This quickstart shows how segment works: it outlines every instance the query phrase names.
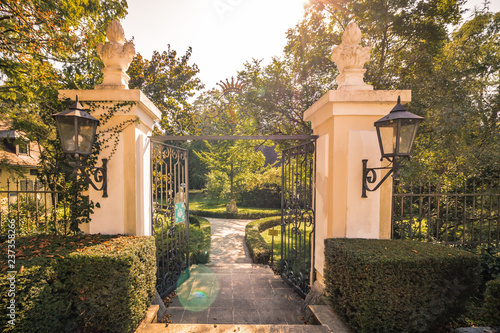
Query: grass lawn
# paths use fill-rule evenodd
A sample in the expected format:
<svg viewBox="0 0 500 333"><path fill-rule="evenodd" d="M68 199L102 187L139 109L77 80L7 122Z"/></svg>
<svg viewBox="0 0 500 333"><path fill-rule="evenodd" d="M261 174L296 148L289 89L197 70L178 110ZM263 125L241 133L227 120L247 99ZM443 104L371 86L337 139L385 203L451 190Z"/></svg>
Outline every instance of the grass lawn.
<svg viewBox="0 0 500 333"><path fill-rule="evenodd" d="M274 236L273 261L278 264L281 258L281 226L276 226L276 227L264 230L261 234L262 237L267 244L268 244L269 248L271 248L272 240L272 236L268 234L270 229L278 230L278 236ZM307 227L306 230L308 236L306 238L306 246L309 246L309 235L312 231L312 227ZM289 240L291 240L291 236L289 235L288 234ZM301 232L303 232L303 229L301 229ZM302 233L302 237L303 239L303 235Z"/></svg>
<svg viewBox="0 0 500 333"><path fill-rule="evenodd" d="M195 191L189 193L189 209L199 215L203 216L202 212L212 213L207 215L217 217L213 214L226 214L226 207L230 200L228 199L222 199L218 201L213 199L205 198L203 194L199 191ZM238 207L238 213L235 217L240 214L242 218L256 218L260 215L266 216L281 215L281 209L259 208L252 208Z"/></svg>

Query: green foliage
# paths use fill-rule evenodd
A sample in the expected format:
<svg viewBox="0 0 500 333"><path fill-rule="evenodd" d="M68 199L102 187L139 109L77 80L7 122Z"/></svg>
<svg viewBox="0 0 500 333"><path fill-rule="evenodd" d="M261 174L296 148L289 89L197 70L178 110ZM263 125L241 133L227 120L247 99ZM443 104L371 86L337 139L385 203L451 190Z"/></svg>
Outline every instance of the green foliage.
<svg viewBox="0 0 500 333"><path fill-rule="evenodd" d="M225 173L217 170L213 170L206 174L206 178L207 182L206 185L206 189L208 197L214 199L218 202L223 198L227 198L230 192L230 181L228 175Z"/></svg>
<svg viewBox="0 0 500 333"><path fill-rule="evenodd" d="M217 199L224 197L225 189L229 186L229 199L235 198L235 194L241 191L248 176L249 175L257 172L264 167L265 162L265 158L263 154L255 149L257 143L252 141L238 140L240 141L215 141L212 143L206 141L207 151L194 152L198 157L211 171L207 176L207 187L209 195Z"/></svg>
<svg viewBox="0 0 500 333"><path fill-rule="evenodd" d="M429 332L463 312L468 301L477 291L480 281L479 260L477 256L468 252L433 244L408 241L351 239L326 239L325 244L325 281L327 294L337 313L343 317L357 332Z"/></svg>
<svg viewBox="0 0 500 333"><path fill-rule="evenodd" d="M0 327L6 332L134 332L143 318L155 292L155 279L156 264L154 239L150 237L88 235L86 236L40 236L17 238L15 242L16 248L16 266L19 271L15 276L15 299L16 309L15 326L7 324L8 316L1 316ZM0 259L3 267L0 277L0 291L7 297L9 286L6 257ZM1 305L5 310L10 298L2 296ZM7 253L7 241L0 245L2 253Z"/></svg>
<svg viewBox="0 0 500 333"><path fill-rule="evenodd" d="M201 217L190 214L189 218L190 222L189 229L189 242L190 264L206 264L209 262L211 241L211 227L210 222L205 219Z"/></svg>
<svg viewBox="0 0 500 333"><path fill-rule="evenodd" d="M481 264L483 285L489 281L495 279L500 278L500 248L494 244L488 245L484 245L472 246L468 245L458 246L456 247L476 254L480 259Z"/></svg>
<svg viewBox="0 0 500 333"><path fill-rule="evenodd" d="M0 87L0 116L11 121L13 130L25 133L27 139L38 144L41 155L41 169L38 177L51 185L50 190L64 191L64 199L68 200L71 209L70 222L65 232L78 232L78 224L88 222L94 206L84 194L88 186L82 179L78 179L73 175L70 158L63 155L57 136L55 123L51 115L67 108L70 104L58 100L58 89L81 89L92 88L101 79L100 68L102 64L94 50L97 43L105 41L104 29L112 19L124 17L126 13L126 1L91 0L83 2L74 0L52 1L17 1L7 0L0 3L1 18L0 23L1 38L0 55L0 73L2 80ZM94 165L94 159L83 159L83 164Z"/></svg>
<svg viewBox="0 0 500 333"><path fill-rule="evenodd" d="M491 280L500 278L500 247L493 245L481 245L476 248L476 252L479 256L481 260L482 271L483 277L483 281L486 282Z"/></svg>
<svg viewBox="0 0 500 333"><path fill-rule="evenodd" d="M207 175L209 171L205 163L204 164L196 154L195 151L199 152L207 149L204 141L200 140L193 140L189 145L189 180L189 184L190 190L197 189L204 189L207 185Z"/></svg>
<svg viewBox="0 0 500 333"><path fill-rule="evenodd" d="M247 82L245 93L247 102L251 107L260 133L311 134L310 125L303 120L303 112L329 90L336 88L335 78L338 74L336 66L330 59L332 46L340 44L343 31L350 21L355 20L361 28L363 45L372 45L371 60L367 65L366 82L373 85L375 89L412 89L412 101L408 107L409 111L425 117L425 121L416 140L410 167L403 169L403 176L416 182L424 173L428 178L455 182L471 175L498 179L499 171L500 133L499 63L500 54L499 41L500 13L491 13L486 9L479 9L472 16L463 9L464 0L405 0L399 1L365 0L352 1L312 0L302 20L287 32L287 43L282 54L267 65L256 59L246 63L238 76ZM288 143L279 143L283 147Z"/></svg>
<svg viewBox="0 0 500 333"><path fill-rule="evenodd" d="M500 123L499 113L500 97L498 88L500 68L500 13L489 13L485 11L479 11L469 20L465 22L450 35L450 40L445 44L440 53L429 66L431 72L423 87L414 91L412 107L427 117L416 143L414 157L411 163L410 175L413 179L424 173L430 179L445 180L452 183L459 183L464 179L474 176L491 181L499 181Z"/></svg>
<svg viewBox="0 0 500 333"><path fill-rule="evenodd" d="M238 213L230 213L226 212L226 206L229 202L229 200L221 200L220 202L215 199L205 198L201 192L197 191L190 191L190 213L195 215L207 217L225 218L246 219L257 219L265 217L280 215L282 213L277 209L255 208L239 208Z"/></svg>
<svg viewBox="0 0 500 333"><path fill-rule="evenodd" d="M204 198L201 193L193 195L192 196L190 191L190 213L198 216L222 218L247 219L256 219L266 217L279 215L281 211L276 209L254 208L239 208L238 213L228 213L226 210L226 205L230 202L227 200L217 201L216 199Z"/></svg>
<svg viewBox="0 0 500 333"><path fill-rule="evenodd" d="M145 93L148 97L158 108L162 113L160 124L165 133L173 135L180 135L197 134L198 121L195 115L193 107L187 100L194 96L195 92L203 88L203 83L195 76L200 72L196 64L188 65L193 50L189 47L184 56L178 57L176 51L171 49L169 44L168 50L161 53L154 51L151 60L144 59L140 54L136 55L127 72L130 77L129 87L139 89Z"/></svg>
<svg viewBox="0 0 500 333"><path fill-rule="evenodd" d="M494 326L500 326L500 277L490 281L486 285L486 289L483 307L482 308L482 315L487 325Z"/></svg>
<svg viewBox="0 0 500 333"><path fill-rule="evenodd" d="M266 243L266 242L261 235L261 232L267 229L281 224L281 216L274 216L272 217L262 218L258 220L250 222L246 225L245 232L245 241L251 257L254 263L268 264L270 259L271 251L270 245Z"/></svg>
<svg viewBox="0 0 500 333"><path fill-rule="evenodd" d="M240 206L245 207L277 208L281 208L281 168L271 167L261 173L255 173L251 174L246 178L244 190L238 193L237 200Z"/></svg>
<svg viewBox="0 0 500 333"><path fill-rule="evenodd" d="M205 210L190 210L191 213L201 216L206 217L220 218L231 219L256 219L275 216L279 214L279 210L271 209L251 209L239 208L238 213L232 213L226 212L224 208Z"/></svg>

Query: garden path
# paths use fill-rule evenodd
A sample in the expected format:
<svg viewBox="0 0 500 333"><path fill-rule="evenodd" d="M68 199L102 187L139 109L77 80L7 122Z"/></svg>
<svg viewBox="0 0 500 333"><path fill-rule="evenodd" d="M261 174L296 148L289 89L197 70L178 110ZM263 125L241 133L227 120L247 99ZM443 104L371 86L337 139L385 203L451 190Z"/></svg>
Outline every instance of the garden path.
<svg viewBox="0 0 500 333"><path fill-rule="evenodd" d="M251 220L243 220L208 218L212 228L210 264L192 266L191 277L182 285L178 289L172 304L167 309L167 313L171 315L171 321L175 324L241 324L296 325L304 324L300 310L303 305L303 300L278 276L266 265L253 264L249 255L244 241L245 227Z"/></svg>

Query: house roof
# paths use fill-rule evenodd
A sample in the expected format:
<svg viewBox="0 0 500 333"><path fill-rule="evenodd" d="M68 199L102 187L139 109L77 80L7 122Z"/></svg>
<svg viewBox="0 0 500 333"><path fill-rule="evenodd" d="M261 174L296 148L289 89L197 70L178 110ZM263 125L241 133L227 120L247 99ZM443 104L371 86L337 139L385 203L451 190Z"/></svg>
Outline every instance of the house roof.
<svg viewBox="0 0 500 333"><path fill-rule="evenodd" d="M30 150L29 155L18 154L7 147L6 148L2 141L0 144L0 160L2 160L6 163L12 165L16 165L30 167L38 167L40 154L40 150L38 144L35 142L29 142L29 146ZM11 130L12 122L8 120L0 120L0 140L4 141L5 140L12 141L16 139L24 136L22 132Z"/></svg>

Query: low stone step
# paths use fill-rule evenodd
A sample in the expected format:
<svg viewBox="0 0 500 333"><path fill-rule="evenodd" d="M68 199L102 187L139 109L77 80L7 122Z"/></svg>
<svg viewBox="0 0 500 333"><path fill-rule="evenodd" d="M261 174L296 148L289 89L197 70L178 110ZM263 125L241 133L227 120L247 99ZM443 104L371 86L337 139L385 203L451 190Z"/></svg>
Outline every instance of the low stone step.
<svg viewBox="0 0 500 333"><path fill-rule="evenodd" d="M319 325L243 325L223 324L219 325L209 324L169 324L167 327L166 324L143 324L135 333L204 333L208 332L213 333L289 333L328 333L332 332L325 326Z"/></svg>

